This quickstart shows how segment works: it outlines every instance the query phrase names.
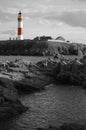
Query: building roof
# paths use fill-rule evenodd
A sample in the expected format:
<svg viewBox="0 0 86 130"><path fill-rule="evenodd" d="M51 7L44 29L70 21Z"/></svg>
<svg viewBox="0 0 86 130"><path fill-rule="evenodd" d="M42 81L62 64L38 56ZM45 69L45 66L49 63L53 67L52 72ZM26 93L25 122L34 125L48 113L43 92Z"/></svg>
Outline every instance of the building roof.
<svg viewBox="0 0 86 130"><path fill-rule="evenodd" d="M66 41L64 37L60 36L55 39L57 40Z"/></svg>

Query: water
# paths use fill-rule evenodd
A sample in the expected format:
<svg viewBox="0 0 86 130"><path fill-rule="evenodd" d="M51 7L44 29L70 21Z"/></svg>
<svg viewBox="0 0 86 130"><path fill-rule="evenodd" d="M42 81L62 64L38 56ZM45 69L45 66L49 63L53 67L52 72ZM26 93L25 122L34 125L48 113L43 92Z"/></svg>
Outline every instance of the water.
<svg viewBox="0 0 86 130"><path fill-rule="evenodd" d="M86 122L86 92L82 88L73 86L61 86L49 85L46 90L38 93L38 92L33 94L27 95L20 98L23 104L31 108L25 112L21 115L20 115L12 120L9 120L5 122L0 122L0 130L34 130L39 127L47 127L50 125L59 127L57 126L59 126L65 122L75 122L82 123L82 124Z"/></svg>
<svg viewBox="0 0 86 130"><path fill-rule="evenodd" d="M29 60L33 62L37 62L41 60L47 59L47 58L51 56L0 56L0 61L6 62L7 60L10 61L15 61L16 59L20 59ZM79 58L81 57L69 55L67 56L63 56L67 59L72 59Z"/></svg>
<svg viewBox="0 0 86 130"><path fill-rule="evenodd" d="M37 62L41 60L43 60L49 57L47 56L48 57L42 56L34 56L36 57L32 56L0 56L0 61L6 62L7 60L10 61L15 61L16 59L20 59L29 60L33 62Z"/></svg>

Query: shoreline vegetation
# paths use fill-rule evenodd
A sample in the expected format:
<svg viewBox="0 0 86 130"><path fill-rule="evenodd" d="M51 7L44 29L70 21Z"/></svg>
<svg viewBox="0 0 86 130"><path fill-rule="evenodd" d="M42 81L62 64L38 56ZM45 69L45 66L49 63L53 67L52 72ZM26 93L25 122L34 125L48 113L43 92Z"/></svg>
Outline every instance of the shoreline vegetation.
<svg viewBox="0 0 86 130"><path fill-rule="evenodd" d="M14 55L18 56L16 55L29 56L53 56L59 53L59 54L66 55L76 55L76 57L79 53L81 55L86 53L86 45L84 44L73 43L65 41L60 39L59 41L59 39L56 41L47 41L49 40L45 38L47 37L43 38L45 39L41 39L39 40L35 38L32 40L27 39L25 40L12 40L0 41L0 55Z"/></svg>

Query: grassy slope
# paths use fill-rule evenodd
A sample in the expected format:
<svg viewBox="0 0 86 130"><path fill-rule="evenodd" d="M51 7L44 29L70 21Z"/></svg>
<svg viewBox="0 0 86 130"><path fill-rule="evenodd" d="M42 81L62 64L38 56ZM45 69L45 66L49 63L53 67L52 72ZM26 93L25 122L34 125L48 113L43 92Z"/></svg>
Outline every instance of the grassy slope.
<svg viewBox="0 0 86 130"><path fill-rule="evenodd" d="M70 44L65 43L63 42L64 43L60 42L62 43L57 42L45 41L40 41L28 40L24 40L20 41L16 40L12 41L14 40L9 40L7 41L0 41L0 55L38 55L36 56L40 55L44 55L42 54L49 55L53 55L54 53L58 53L58 47L59 47L61 52L64 51L65 48L67 53L69 46L70 48Z"/></svg>

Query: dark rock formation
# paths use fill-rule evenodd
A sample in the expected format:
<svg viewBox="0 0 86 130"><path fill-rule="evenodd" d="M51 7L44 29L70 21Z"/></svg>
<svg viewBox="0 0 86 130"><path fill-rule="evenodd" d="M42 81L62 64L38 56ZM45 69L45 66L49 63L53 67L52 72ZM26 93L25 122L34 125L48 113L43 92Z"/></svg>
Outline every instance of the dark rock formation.
<svg viewBox="0 0 86 130"><path fill-rule="evenodd" d="M71 124L64 123L63 125L58 128L50 126L49 128L39 128L36 130L86 130L86 126L82 125L83 124L70 123Z"/></svg>
<svg viewBox="0 0 86 130"><path fill-rule="evenodd" d="M77 85L83 85L84 81L85 81L86 73L86 68L85 64L84 64L80 61L76 59L72 61L68 61L70 62L63 65L64 64L60 64L60 68L61 68L59 73L58 73L56 78L57 80L57 82L68 84Z"/></svg>
<svg viewBox="0 0 86 130"><path fill-rule="evenodd" d="M19 114L25 111L27 108L23 106L21 102L18 100L18 96L17 91L14 86L12 81L9 79L3 77L2 79L0 76L0 119L9 118Z"/></svg>
<svg viewBox="0 0 86 130"><path fill-rule="evenodd" d="M23 106L21 102L18 100L15 102L10 102L9 100L7 101L4 100L4 102L0 104L0 119L6 119L11 118L18 115L19 114L20 114L26 111L28 108Z"/></svg>
<svg viewBox="0 0 86 130"><path fill-rule="evenodd" d="M84 57L81 59L80 60L76 58L74 60L66 59L63 57L59 58L49 58L46 60L38 62L37 65L38 68L41 73L49 76L53 77L55 82L58 84L58 83L61 84L75 85L79 85L84 87L82 88L86 88L86 58Z"/></svg>
<svg viewBox="0 0 86 130"><path fill-rule="evenodd" d="M59 130L59 129L55 127L49 126L49 128L39 128L36 130Z"/></svg>
<svg viewBox="0 0 86 130"><path fill-rule="evenodd" d="M86 127L84 125L73 123L69 124L65 123L58 129L61 130L86 130Z"/></svg>

